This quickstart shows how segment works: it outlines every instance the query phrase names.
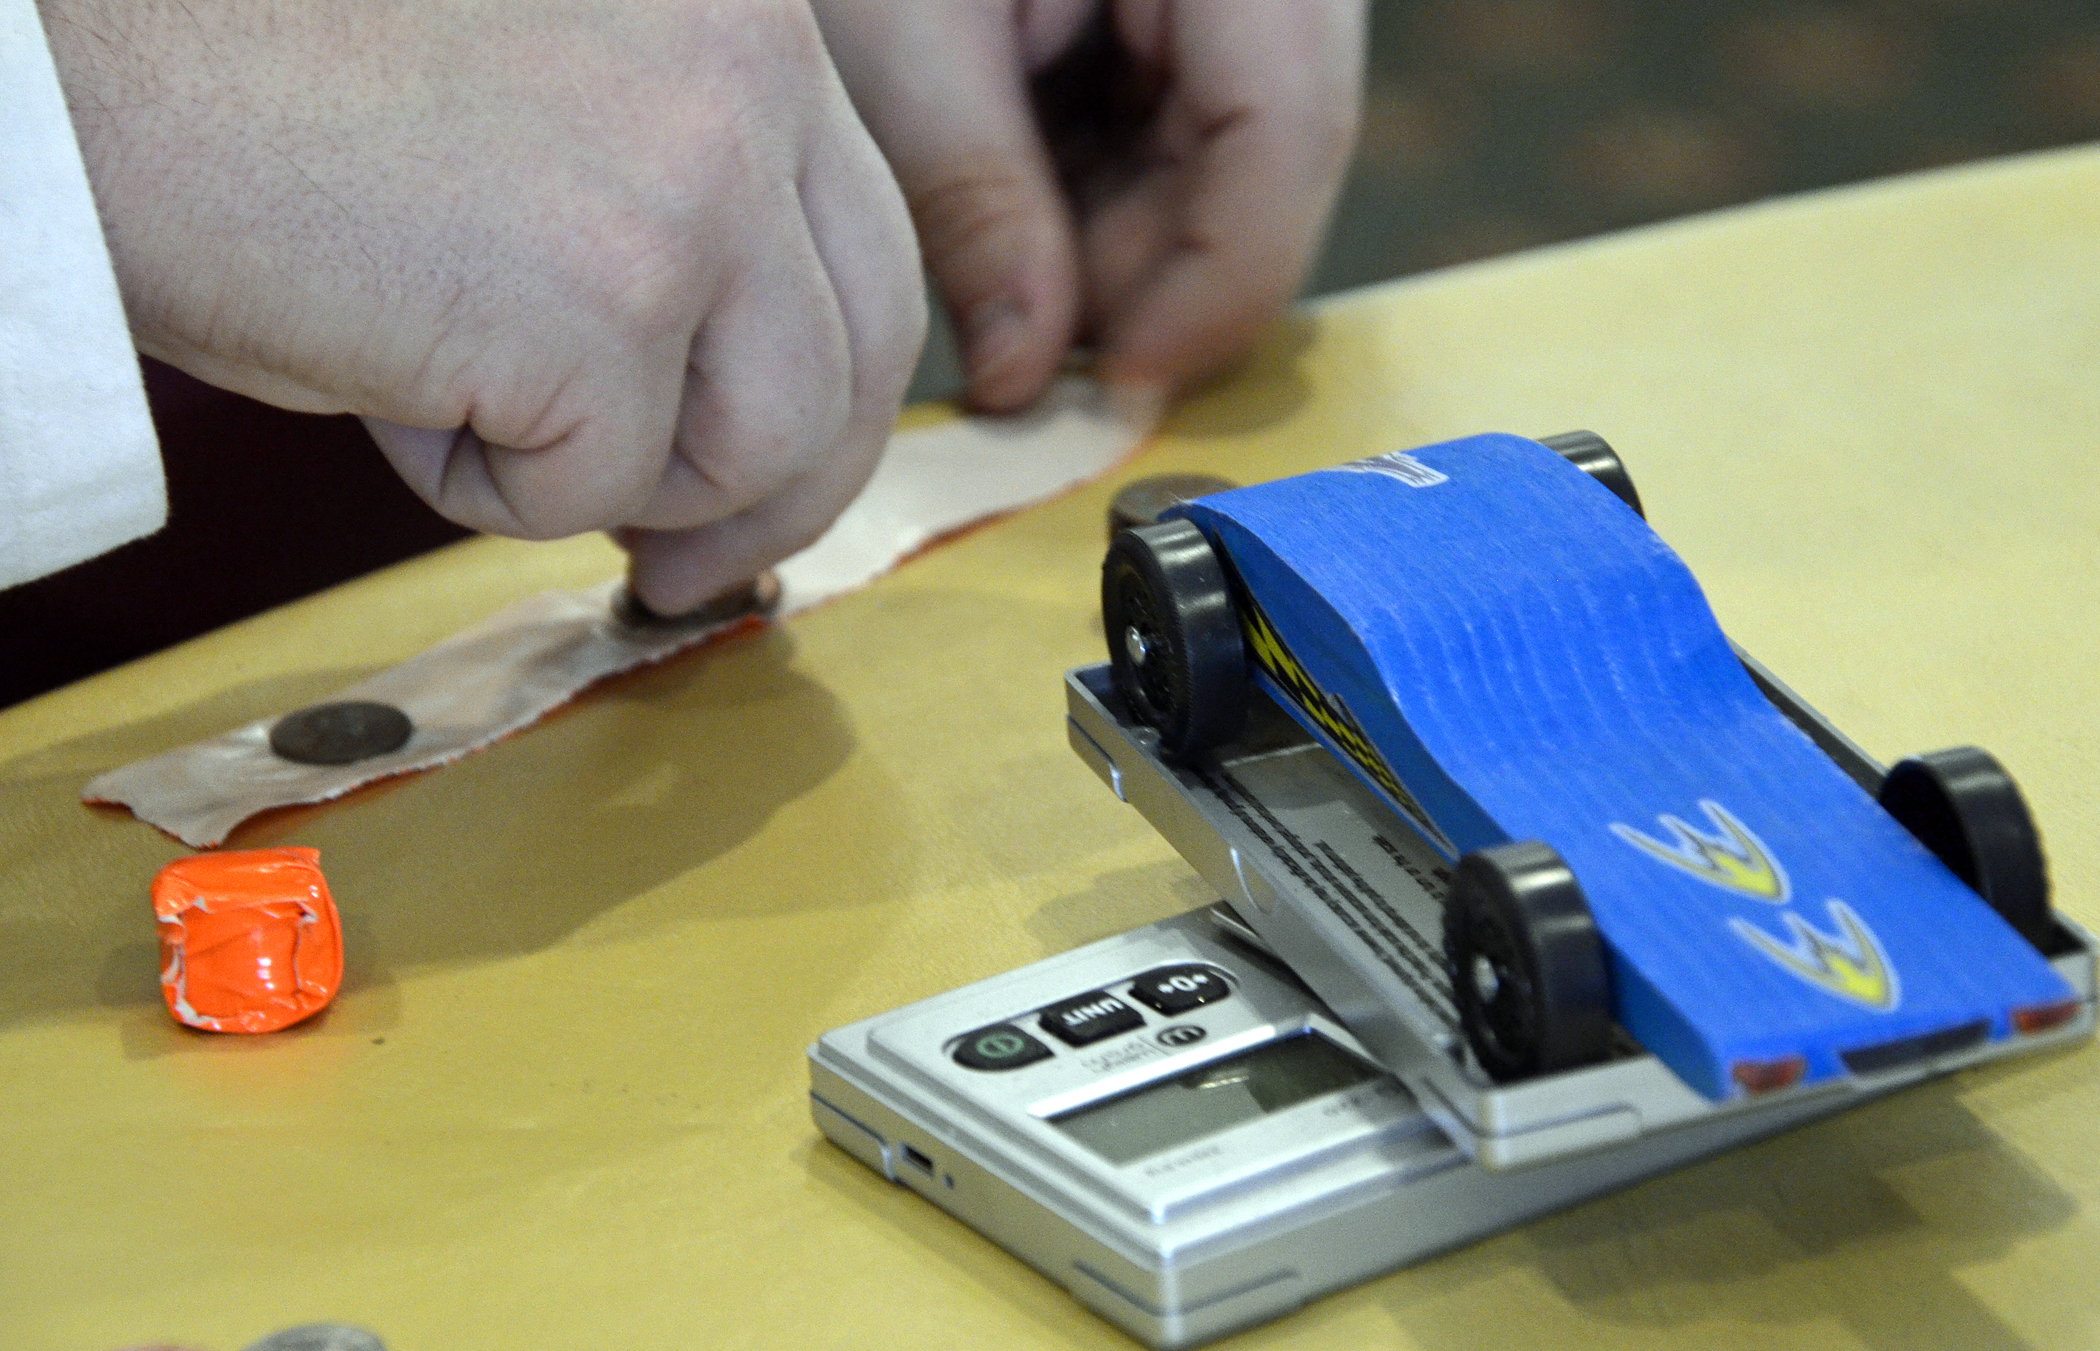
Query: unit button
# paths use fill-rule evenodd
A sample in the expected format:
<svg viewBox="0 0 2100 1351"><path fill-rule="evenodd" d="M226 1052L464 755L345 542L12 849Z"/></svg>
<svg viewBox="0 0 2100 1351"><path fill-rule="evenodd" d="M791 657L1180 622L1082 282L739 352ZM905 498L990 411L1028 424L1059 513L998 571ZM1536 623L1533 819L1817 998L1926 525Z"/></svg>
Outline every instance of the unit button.
<svg viewBox="0 0 2100 1351"><path fill-rule="evenodd" d="M1172 1016L1229 997L1231 990L1221 974L1212 968L1196 965L1182 965L1154 970L1134 982L1129 992L1132 997L1165 1015Z"/></svg>
<svg viewBox="0 0 2100 1351"><path fill-rule="evenodd" d="M1096 990L1061 1002L1043 1010L1039 1026L1072 1046L1082 1046L1143 1026L1143 1018L1137 1011L1106 991Z"/></svg>
<svg viewBox="0 0 2100 1351"><path fill-rule="evenodd" d="M966 1035L952 1053L956 1062L969 1069L990 1071L1014 1069L1049 1058L1052 1053L1045 1045L1024 1031L1010 1024L1002 1023L981 1028Z"/></svg>

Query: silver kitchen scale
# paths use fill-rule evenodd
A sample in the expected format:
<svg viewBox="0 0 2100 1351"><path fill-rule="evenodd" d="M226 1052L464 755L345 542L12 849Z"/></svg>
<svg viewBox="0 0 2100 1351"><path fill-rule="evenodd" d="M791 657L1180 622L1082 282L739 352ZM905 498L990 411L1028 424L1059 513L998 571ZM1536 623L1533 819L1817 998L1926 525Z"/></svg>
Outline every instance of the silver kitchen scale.
<svg viewBox="0 0 2100 1351"><path fill-rule="evenodd" d="M1495 1084L1472 1061L1451 1015L1450 982L1437 941L1448 875L1441 861L1338 763L1275 708L1256 709L1241 737L1196 768L1160 759L1154 732L1124 717L1104 665L1066 676L1070 743L1108 787L1155 825L1225 900L824 1034L809 1050L812 1113L821 1132L851 1155L992 1238L1108 1320L1158 1348L1189 1346L1282 1314L1307 1299L1962 1065L2091 1035L2094 1024L2093 939L2061 916L2053 963L2082 1001L2074 1017L2040 1034L1918 1057L1854 1079L1715 1104L1693 1092L1630 1041L1605 1063L1515 1084ZM1879 780L1880 768L1746 656L1765 694L1863 785Z"/></svg>

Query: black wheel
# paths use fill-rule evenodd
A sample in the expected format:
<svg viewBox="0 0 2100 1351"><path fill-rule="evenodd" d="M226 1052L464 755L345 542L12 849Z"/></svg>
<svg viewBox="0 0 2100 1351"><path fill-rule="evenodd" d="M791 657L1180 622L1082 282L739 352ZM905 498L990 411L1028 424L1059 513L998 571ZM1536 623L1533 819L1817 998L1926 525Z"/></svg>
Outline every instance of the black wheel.
<svg viewBox="0 0 2100 1351"><path fill-rule="evenodd" d="M1243 641L1222 566L1200 529L1183 518L1118 532L1112 541L1101 571L1103 618L1115 686L1135 718L1159 730L1163 750L1177 756L1193 756L1232 737L1243 721L1249 690Z"/></svg>
<svg viewBox="0 0 2100 1351"><path fill-rule="evenodd" d="M2050 911L2048 878L2038 830L2012 778L1991 755L1975 747L1962 747L1937 751L1902 761L1890 771L1879 792L1880 804L2030 943L2047 953L2056 930Z"/></svg>
<svg viewBox="0 0 2100 1351"><path fill-rule="evenodd" d="M1612 1025L1607 961L1586 901L1570 869L1554 849L1533 840L1473 851L1460 859L1445 916L1444 941L1462 1027L1482 1067L1497 1081L1506 1082L1573 1068L1605 1058L1609 1051Z"/></svg>
<svg viewBox="0 0 2100 1351"><path fill-rule="evenodd" d="M1591 431L1573 431L1539 439L1539 443L1555 451L1605 486L1638 515L1646 516L1630 474L1616 453L1602 437Z"/></svg>

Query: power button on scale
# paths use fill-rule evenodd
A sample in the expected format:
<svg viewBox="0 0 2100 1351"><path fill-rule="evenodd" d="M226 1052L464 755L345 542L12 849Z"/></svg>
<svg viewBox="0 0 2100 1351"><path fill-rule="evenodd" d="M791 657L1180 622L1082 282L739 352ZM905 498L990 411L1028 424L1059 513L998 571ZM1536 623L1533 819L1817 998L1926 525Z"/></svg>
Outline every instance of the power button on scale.
<svg viewBox="0 0 2100 1351"><path fill-rule="evenodd" d="M978 1029L964 1036L952 1054L955 1061L967 1068L990 1071L1018 1068L1050 1057L1051 1052L1043 1043L1011 1024L1000 1023Z"/></svg>

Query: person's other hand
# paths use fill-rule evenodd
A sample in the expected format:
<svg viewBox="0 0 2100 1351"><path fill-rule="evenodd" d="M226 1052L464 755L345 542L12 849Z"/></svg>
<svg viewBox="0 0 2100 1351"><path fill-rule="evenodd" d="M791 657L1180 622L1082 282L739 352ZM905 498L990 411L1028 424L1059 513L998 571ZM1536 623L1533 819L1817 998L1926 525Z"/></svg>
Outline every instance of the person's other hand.
<svg viewBox="0 0 2100 1351"><path fill-rule="evenodd" d="M1043 389L1074 339L1094 344L1103 379L1173 390L1218 370L1251 343L1294 297L1317 246L1355 138L1365 25L1364 0L919 0L896 6L865 0L816 0L818 16L846 84L904 187L931 273L954 322L974 404L999 411L1023 405Z"/></svg>
<svg viewBox="0 0 2100 1351"><path fill-rule="evenodd" d="M635 588L651 608L676 614L812 540L860 489L880 453L923 337L924 303L911 225L892 178L849 104L804 0L304 0L41 0L138 346L210 382L295 410L361 413L403 478L445 516L477 529L538 539L615 526L633 554Z"/></svg>

